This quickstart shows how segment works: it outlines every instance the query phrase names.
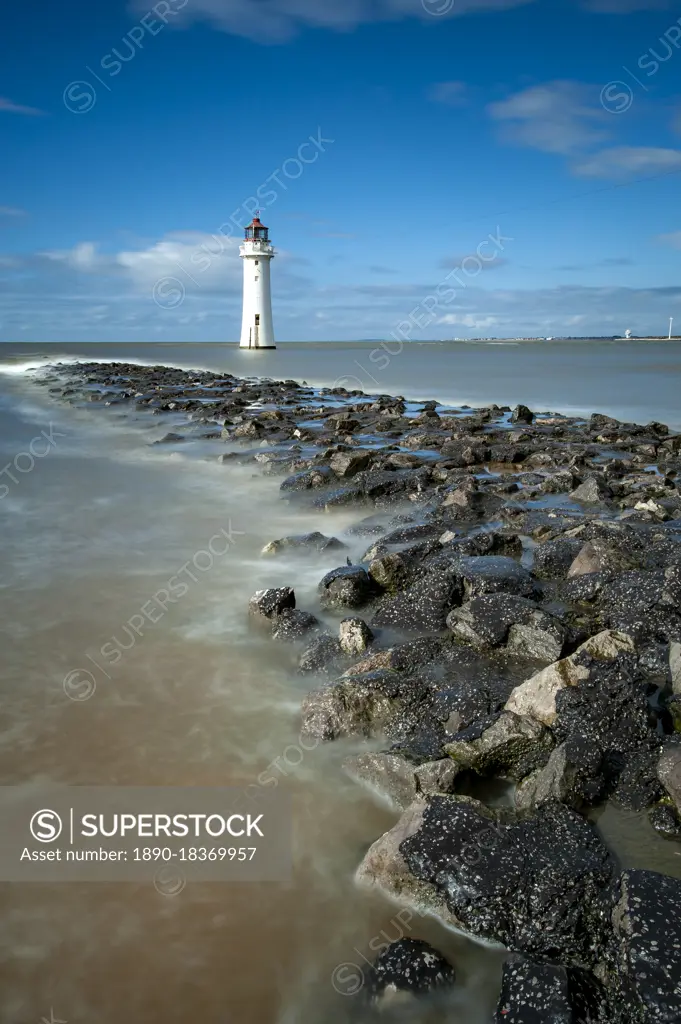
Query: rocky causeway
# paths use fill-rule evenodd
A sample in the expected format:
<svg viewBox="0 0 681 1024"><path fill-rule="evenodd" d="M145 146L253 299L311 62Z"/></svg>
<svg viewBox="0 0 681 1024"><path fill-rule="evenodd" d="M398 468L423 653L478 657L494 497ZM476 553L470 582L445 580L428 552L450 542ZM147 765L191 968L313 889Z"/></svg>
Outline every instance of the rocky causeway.
<svg viewBox="0 0 681 1024"><path fill-rule="evenodd" d="M519 407L445 408L432 402L217 373L121 363L54 364L35 378L56 400L166 419L168 432L157 444L178 448L198 439L210 446L210 459L250 466L280 488L282 500L319 511L319 531L294 537L272 537L262 558L315 552L322 567L315 606L298 607L295 577L288 586L256 592L244 612L309 684L301 709L303 730L321 742L351 737L367 747L346 760L345 771L400 815L394 827L374 842L358 866L356 882L427 913L474 940L509 950L495 1019L498 1024L670 1024L681 1021L681 879L655 871L623 869L594 823L598 810L610 805L629 812L681 856L681 438L659 422L631 425L595 412L588 420ZM456 989L456 967L421 940L401 939L378 957L364 997L376 1008ZM334 511L356 512L351 545L333 535Z"/></svg>

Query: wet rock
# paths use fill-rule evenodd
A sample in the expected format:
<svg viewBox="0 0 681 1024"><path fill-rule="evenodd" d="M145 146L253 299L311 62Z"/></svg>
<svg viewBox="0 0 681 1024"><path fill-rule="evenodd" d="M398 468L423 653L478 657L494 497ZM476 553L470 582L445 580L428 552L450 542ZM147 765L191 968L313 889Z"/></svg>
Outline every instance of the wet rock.
<svg viewBox="0 0 681 1024"><path fill-rule="evenodd" d="M670 744L662 752L657 768L657 775L660 782L673 802L677 812L681 812L681 745Z"/></svg>
<svg viewBox="0 0 681 1024"><path fill-rule="evenodd" d="M262 550L262 555L275 555L285 552L312 551L321 552L342 549L346 546L335 537L327 537L319 531L307 534L282 538L268 543Z"/></svg>
<svg viewBox="0 0 681 1024"><path fill-rule="evenodd" d="M495 1024L578 1024L570 1000L567 968L534 963L519 955L509 957L504 965L501 992L495 1018Z"/></svg>
<svg viewBox="0 0 681 1024"><path fill-rule="evenodd" d="M259 591L249 600L249 614L254 619L269 624L285 611L295 609L296 602L294 589L288 587L276 589L270 589Z"/></svg>
<svg viewBox="0 0 681 1024"><path fill-rule="evenodd" d="M672 805L665 803L660 803L650 810L648 816L651 825L662 838L673 841L681 842L681 817Z"/></svg>
<svg viewBox="0 0 681 1024"><path fill-rule="evenodd" d="M414 772L415 767L401 756L387 752L377 752L375 753L365 753L347 758L343 766L348 775L389 802L392 807L404 810L412 804L417 794L417 786Z"/></svg>
<svg viewBox="0 0 681 1024"><path fill-rule="evenodd" d="M669 665L671 680L672 690L675 695L681 696L681 643L675 642L671 642L669 652Z"/></svg>
<svg viewBox="0 0 681 1024"><path fill-rule="evenodd" d="M413 574L407 561L400 553L391 553L371 561L368 572L379 588L393 593L399 591Z"/></svg>
<svg viewBox="0 0 681 1024"><path fill-rule="evenodd" d="M570 498L574 501L584 504L593 504L600 503L609 499L612 497L612 491L603 478L592 476L586 479L583 483L570 493Z"/></svg>
<svg viewBox="0 0 681 1024"><path fill-rule="evenodd" d="M384 597L371 621L372 625L392 628L407 631L419 631L436 632L445 629L448 612L461 600L463 590L461 580L456 574L440 571L425 574L405 590L393 596Z"/></svg>
<svg viewBox="0 0 681 1024"><path fill-rule="evenodd" d="M336 453L331 459L330 466L333 471L338 477L345 478L353 477L363 470L367 469L371 462L371 452L361 450L360 451L340 452Z"/></svg>
<svg viewBox="0 0 681 1024"><path fill-rule="evenodd" d="M339 638L340 646L347 655L359 655L365 653L374 639L374 634L364 620L357 618L347 618L340 623L339 632Z"/></svg>
<svg viewBox="0 0 681 1024"><path fill-rule="evenodd" d="M590 638L573 655L543 669L513 691L506 705L506 710L521 716L528 716L548 726L552 726L556 719L556 697L566 687L575 687L588 680L597 663L616 659L624 652L634 653L634 643L628 635L608 630Z"/></svg>
<svg viewBox="0 0 681 1024"><path fill-rule="evenodd" d="M327 608L338 607L358 608L364 606L375 594L373 582L364 568L355 566L343 566L330 572L321 580L318 589L322 606Z"/></svg>
<svg viewBox="0 0 681 1024"><path fill-rule="evenodd" d="M293 474L284 480L281 485L281 491L302 491L324 487L332 483L336 478L329 468L320 466Z"/></svg>
<svg viewBox="0 0 681 1024"><path fill-rule="evenodd" d="M338 639L329 634L322 634L313 641L305 650L299 659L299 668L302 673L327 673L338 670L345 658L345 654Z"/></svg>
<svg viewBox="0 0 681 1024"><path fill-rule="evenodd" d="M519 781L546 763L554 744L551 733L536 721L505 712L481 732L476 725L458 733L451 743L445 744L444 750L459 768L473 771L482 776L495 776Z"/></svg>
<svg viewBox="0 0 681 1024"><path fill-rule="evenodd" d="M370 1001L373 1005L382 1010L454 985L456 978L455 970L445 958L425 941L408 938L402 938L383 951L372 966L367 978L367 988Z"/></svg>
<svg viewBox="0 0 681 1024"><path fill-rule="evenodd" d="M362 736L368 738L378 738L388 735L396 737L400 730L400 721L410 696L403 693L404 682L399 673L388 670L378 670L351 676L347 676L308 695L303 702L302 714L303 730L306 734L325 741L333 740L342 736Z"/></svg>
<svg viewBox="0 0 681 1024"><path fill-rule="evenodd" d="M601 762L601 754L585 741L576 738L574 743L563 743L552 751L546 766L531 774L521 781L516 790L515 805L518 810L531 810L540 805L554 801L559 801L577 810L594 802L601 794L600 785L592 792L592 778L599 773Z"/></svg>
<svg viewBox="0 0 681 1024"><path fill-rule="evenodd" d="M541 610L533 602L508 594L487 594L453 610L447 618L447 625L459 639L481 649L506 644L508 649L516 651L523 656L547 663L556 661L561 655L565 639L565 630L559 620Z"/></svg>
<svg viewBox="0 0 681 1024"><path fill-rule="evenodd" d="M457 567L464 584L465 595L470 599L487 594L506 593L531 599L535 594L536 585L529 572L511 558L494 555L476 557L466 557L461 559Z"/></svg>
<svg viewBox="0 0 681 1024"><path fill-rule="evenodd" d="M571 578L592 573L603 572L614 573L630 568L633 560L601 539L595 539L589 541L581 547L567 574Z"/></svg>
<svg viewBox="0 0 681 1024"><path fill-rule="evenodd" d="M310 613L300 610L286 610L274 619L273 630L273 638L278 641L290 643L301 641L311 632L319 628L320 624L316 617Z"/></svg>
<svg viewBox="0 0 681 1024"><path fill-rule="evenodd" d="M681 567L673 566L661 572L623 572L603 586L599 600L602 620L609 628L626 632L638 643L651 639L661 642L681 642Z"/></svg>
<svg viewBox="0 0 681 1024"><path fill-rule="evenodd" d="M615 865L597 833L585 820L560 804L547 805L528 818L490 809L470 798L436 796L411 806L395 828L373 844L358 872L358 882L380 887L387 895L443 918L445 923L478 939L498 943L539 960L587 966L597 960L606 940L604 910Z"/></svg>
<svg viewBox="0 0 681 1024"><path fill-rule="evenodd" d="M580 540L575 538L557 538L541 545L534 551L533 573L540 578L549 579L563 578L567 576L571 567L583 546Z"/></svg>
<svg viewBox="0 0 681 1024"><path fill-rule="evenodd" d="M511 415L511 423L521 423L532 424L534 420L534 414L526 405L519 404L513 411Z"/></svg>
<svg viewBox="0 0 681 1024"><path fill-rule="evenodd" d="M614 969L611 981L616 1012L620 1014L619 1019L628 1024L672 1024L681 1018L681 921L678 911L681 901L681 880L647 871L624 871L617 881L611 917L614 936L608 952Z"/></svg>

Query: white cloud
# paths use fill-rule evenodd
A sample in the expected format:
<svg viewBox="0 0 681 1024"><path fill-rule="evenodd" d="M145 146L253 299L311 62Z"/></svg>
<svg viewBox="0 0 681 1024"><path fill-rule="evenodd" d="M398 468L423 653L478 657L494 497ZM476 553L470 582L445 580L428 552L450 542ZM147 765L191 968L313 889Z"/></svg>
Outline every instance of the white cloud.
<svg viewBox="0 0 681 1024"><path fill-rule="evenodd" d="M19 114L27 116L43 116L44 112L36 108L16 103L4 97L0 97L0 111Z"/></svg>
<svg viewBox="0 0 681 1024"><path fill-rule="evenodd" d="M191 0L182 14L183 18L200 18L210 21L217 29L263 42L277 42L287 40L306 27L347 31L369 22L399 20L410 17L437 23L447 18L488 11L497 11L526 5L536 0L430 0L424 4L421 0L256 0ZM148 0L133 0L133 9L138 12L148 11Z"/></svg>
<svg viewBox="0 0 681 1024"><path fill-rule="evenodd" d="M466 104L467 100L467 87L464 82L456 81L448 81L434 84L429 91L429 99L434 102L449 106L462 106Z"/></svg>
<svg viewBox="0 0 681 1024"><path fill-rule="evenodd" d="M671 233L660 235L657 240L662 243L673 247L674 248L681 249L681 231L677 231Z"/></svg>
<svg viewBox="0 0 681 1024"><path fill-rule="evenodd" d="M574 154L593 144L603 141L608 135L599 127L606 117L603 109L592 105L588 102L587 87L579 83L559 80L531 87L487 107L489 115L502 125L502 136L508 141L547 152L565 155Z"/></svg>
<svg viewBox="0 0 681 1024"><path fill-rule="evenodd" d="M573 171L580 176L611 179L661 174L667 171L681 170L681 150L646 147L622 147L609 148L596 153L574 166Z"/></svg>

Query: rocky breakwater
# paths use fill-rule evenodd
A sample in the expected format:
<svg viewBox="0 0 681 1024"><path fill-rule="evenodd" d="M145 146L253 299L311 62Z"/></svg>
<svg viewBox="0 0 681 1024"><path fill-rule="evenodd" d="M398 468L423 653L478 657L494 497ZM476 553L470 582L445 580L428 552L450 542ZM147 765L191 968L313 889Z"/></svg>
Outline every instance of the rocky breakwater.
<svg viewBox="0 0 681 1024"><path fill-rule="evenodd" d="M57 369L43 381L72 403L126 404L171 419L167 444L209 440L221 461L250 463L259 472L282 476L282 499L320 512L320 532L270 540L263 557L302 551L320 560L317 600L299 609L293 579L288 586L254 594L249 609L254 628L267 630L293 668L311 679L302 710L303 729L326 742L348 737L367 746L346 763L348 773L394 807L400 820L370 848L358 870L358 882L430 913L471 938L508 949L496 1021L538 1024L597 1021L612 1024L670 1024L681 1019L681 881L653 870L624 870L593 822L608 803L635 815L648 840L681 841L681 440L661 424L629 425L598 414L586 420L517 409L443 409L432 402L415 405L399 397L314 389L291 382L257 381L159 368L92 365ZM432 988L455 991L455 974L435 951L404 942L376 965L372 1000L394 991L420 998ZM358 515L350 529L330 530L336 508Z"/></svg>

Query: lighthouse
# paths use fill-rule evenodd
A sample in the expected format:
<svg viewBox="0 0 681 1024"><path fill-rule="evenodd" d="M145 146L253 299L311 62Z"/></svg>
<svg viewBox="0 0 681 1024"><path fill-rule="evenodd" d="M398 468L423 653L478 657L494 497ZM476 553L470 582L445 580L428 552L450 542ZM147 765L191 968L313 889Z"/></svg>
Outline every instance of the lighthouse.
<svg viewBox="0 0 681 1024"><path fill-rule="evenodd" d="M245 238L240 250L244 266L243 319L240 345L241 349L275 349L271 295L270 264L276 253L269 239L269 229L263 225L257 215L245 230Z"/></svg>

